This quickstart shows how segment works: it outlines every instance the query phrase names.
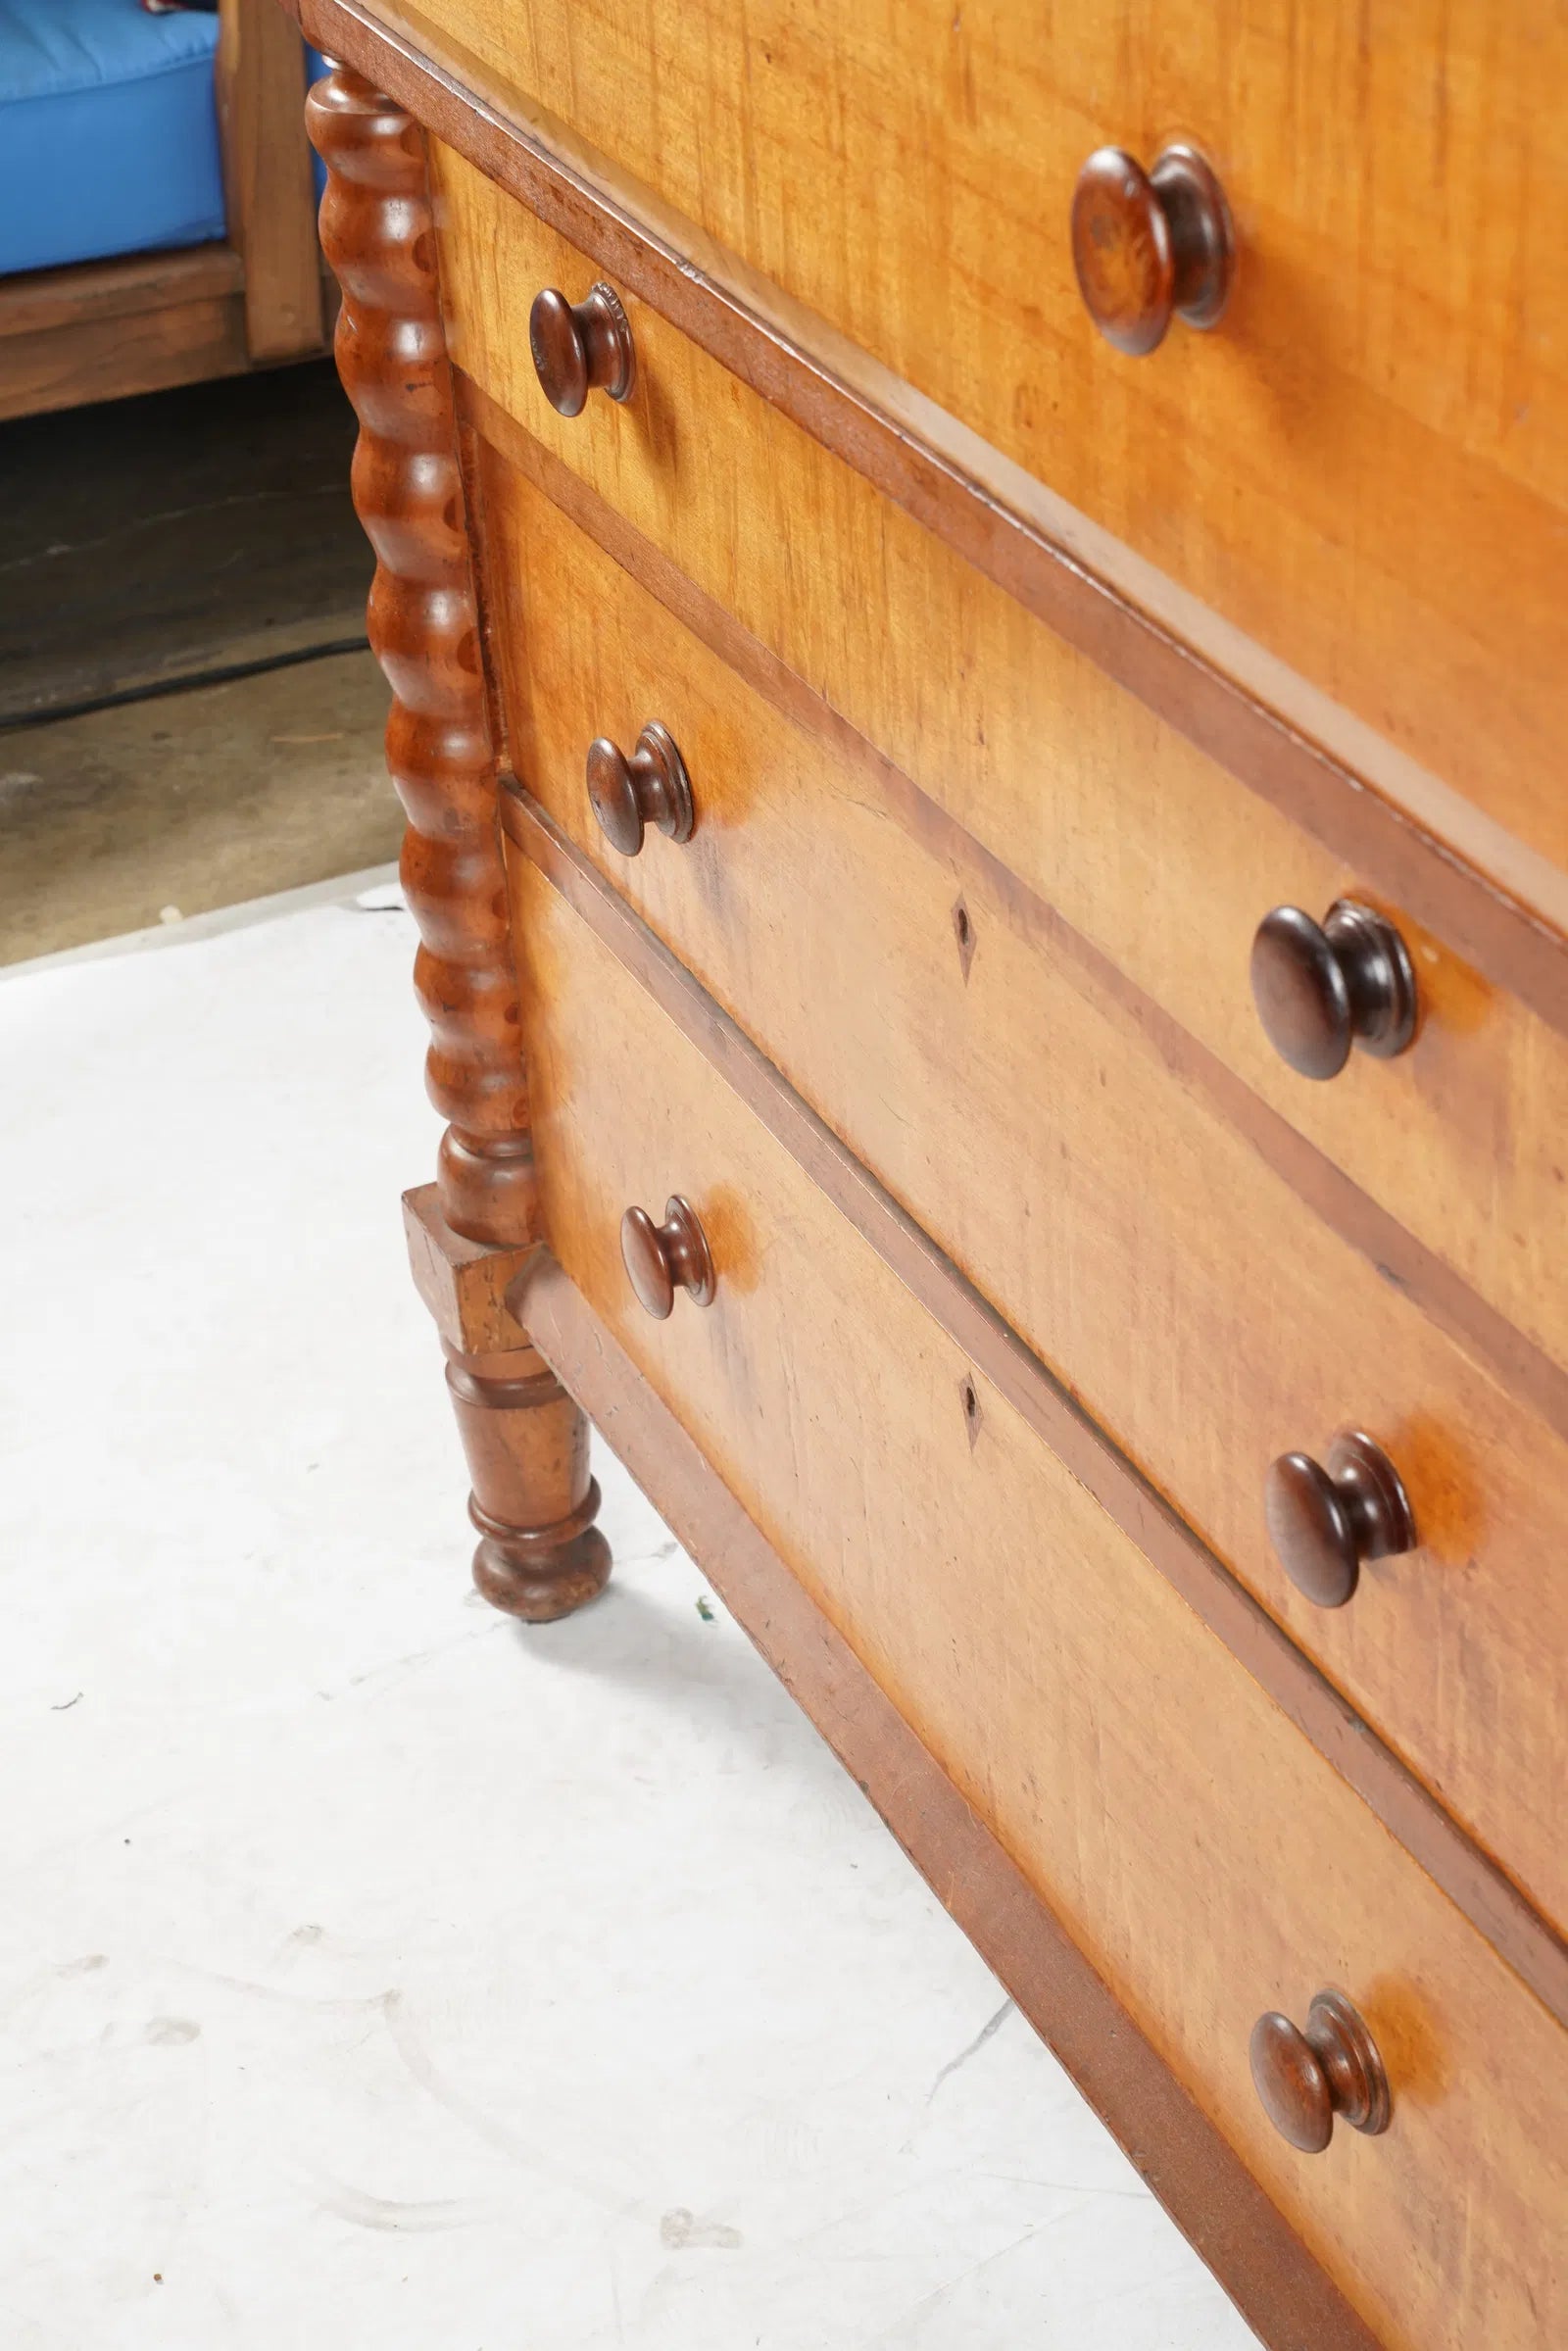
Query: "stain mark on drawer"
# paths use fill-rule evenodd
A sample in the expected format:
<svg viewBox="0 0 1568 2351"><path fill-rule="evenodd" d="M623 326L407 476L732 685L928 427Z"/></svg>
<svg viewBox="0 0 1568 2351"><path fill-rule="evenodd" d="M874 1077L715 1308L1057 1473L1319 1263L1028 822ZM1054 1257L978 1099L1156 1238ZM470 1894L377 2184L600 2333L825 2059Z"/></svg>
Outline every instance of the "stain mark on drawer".
<svg viewBox="0 0 1568 2351"><path fill-rule="evenodd" d="M975 926L961 893L953 907L951 919L957 947L962 978L967 984L976 945Z"/></svg>

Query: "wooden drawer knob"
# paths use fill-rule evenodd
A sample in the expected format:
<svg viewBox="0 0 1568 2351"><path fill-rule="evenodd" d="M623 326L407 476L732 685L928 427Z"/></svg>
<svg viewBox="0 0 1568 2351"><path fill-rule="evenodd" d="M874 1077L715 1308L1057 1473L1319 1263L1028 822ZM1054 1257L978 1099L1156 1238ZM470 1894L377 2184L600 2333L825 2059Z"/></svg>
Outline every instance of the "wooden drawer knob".
<svg viewBox="0 0 1568 2351"><path fill-rule="evenodd" d="M1299 1075L1318 1080L1331 1079L1345 1067L1352 1043L1380 1058L1402 1053L1414 1035L1417 1006L1416 981L1408 953L1396 927L1370 906L1343 899L1330 908L1321 927L1298 906L1279 906L1265 916L1254 937L1250 962L1251 990L1265 1031L1278 1053Z"/></svg>
<svg viewBox="0 0 1568 2351"><path fill-rule="evenodd" d="M596 282L582 302L572 306L559 290L547 287L535 296L529 318L530 350L539 382L552 406L565 417L581 414L590 389L602 389L616 402L628 399L635 381L635 355L630 325L618 296L609 284Z"/></svg>
<svg viewBox="0 0 1568 2351"><path fill-rule="evenodd" d="M1354 1592L1362 1560L1412 1550L1418 1543L1413 1515L1401 1479L1384 1451L1363 1432L1346 1431L1333 1440L1326 1469L1305 1453L1292 1451L1275 1460L1267 1473L1264 1510L1271 1543L1290 1580L1308 1599L1325 1608L1343 1605Z"/></svg>
<svg viewBox="0 0 1568 2351"><path fill-rule="evenodd" d="M1125 150L1105 146L1092 155L1079 171L1071 207L1072 255L1079 287L1089 314L1102 334L1124 354L1141 357L1154 350L1163 339L1174 314L1199 330L1214 327L1225 309L1233 271L1235 235L1221 185L1203 157L1189 144L1167 145L1148 174Z"/></svg>
<svg viewBox="0 0 1568 2351"><path fill-rule="evenodd" d="M613 848L630 857L642 849L646 825L653 825L679 844L691 839L696 815L690 783L680 753L665 727L655 720L643 727L630 761L607 737L594 740L586 757L586 779L590 802L599 826Z"/></svg>
<svg viewBox="0 0 1568 2351"><path fill-rule="evenodd" d="M1322 2152L1330 2144L1336 2115L1365 2134L1378 2134L1388 2128L1393 2106L1383 2062L1364 2021L1343 1993L1325 1988L1312 1999L1304 2032L1283 2015L1272 2011L1258 2019L1250 2036L1250 2055L1253 2081L1263 2107L1277 2130L1294 2146L1306 2153Z"/></svg>
<svg viewBox="0 0 1568 2351"><path fill-rule="evenodd" d="M711 1304L715 1291L715 1274L707 1240L695 1211L686 1200L676 1195L667 1200L664 1221L657 1226L647 1211L637 1204L626 1209L621 1225L621 1249L626 1271L637 1298L649 1315L664 1320L672 1310L676 1287L683 1288L699 1307Z"/></svg>

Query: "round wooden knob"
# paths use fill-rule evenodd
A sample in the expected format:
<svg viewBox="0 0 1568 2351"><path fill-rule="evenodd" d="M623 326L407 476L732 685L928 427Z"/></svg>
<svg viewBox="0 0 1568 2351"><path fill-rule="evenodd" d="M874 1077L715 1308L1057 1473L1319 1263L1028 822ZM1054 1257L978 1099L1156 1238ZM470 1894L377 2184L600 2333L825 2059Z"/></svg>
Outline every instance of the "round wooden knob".
<svg viewBox="0 0 1568 2351"><path fill-rule="evenodd" d="M1271 2121L1285 2138L1303 2153L1319 2153L1329 2146L1336 2115L1365 2134L1378 2134L1388 2129L1393 2106L1381 2056L1363 2020L1343 1993L1326 1988L1312 1999L1304 2032L1279 2012L1266 2013L1254 2025L1249 2048L1254 2086Z"/></svg>
<svg viewBox="0 0 1568 2351"><path fill-rule="evenodd" d="M590 745L586 761L587 790L596 819L611 845L628 857L638 855L643 845L645 827L652 824L678 844L691 839L696 814L690 783L680 753L666 728L654 720L643 728L629 761L612 742L601 736Z"/></svg>
<svg viewBox="0 0 1568 2351"><path fill-rule="evenodd" d="M1214 327L1224 311L1233 275L1235 235L1221 186L1204 158L1189 144L1167 145L1148 174L1127 152L1111 146L1095 151L1079 171L1071 207L1072 254L1079 287L1095 326L1118 349L1131 356L1147 355L1161 343L1174 314L1199 330Z"/></svg>
<svg viewBox="0 0 1568 2351"><path fill-rule="evenodd" d="M650 1315L662 1320L671 1313L676 1288L683 1288L699 1307L711 1304L715 1292L715 1274L707 1240L696 1214L686 1200L676 1195L667 1200L664 1221L657 1225L645 1209L635 1205L627 1209L621 1222L621 1249L626 1271L638 1300Z"/></svg>
<svg viewBox="0 0 1568 2351"><path fill-rule="evenodd" d="M564 417L580 415L590 389L602 389L615 402L628 399L635 381L635 355L630 325L618 296L609 284L596 282L582 302L572 306L559 290L547 287L535 296L529 316L529 347L540 384L552 406Z"/></svg>
<svg viewBox="0 0 1568 2351"><path fill-rule="evenodd" d="M1290 1580L1310 1600L1323 1607L1340 1607L1355 1592L1361 1561L1414 1549L1418 1543L1413 1515L1401 1479L1384 1451L1365 1433L1348 1430L1333 1440L1326 1469L1305 1453L1290 1452L1273 1461L1267 1474L1264 1510L1271 1543Z"/></svg>
<svg viewBox="0 0 1568 2351"><path fill-rule="evenodd" d="M1376 910L1350 900L1340 900L1330 909L1321 927L1297 906L1279 906L1264 917L1254 937L1250 961L1251 986L1259 1016L1274 1048L1296 1072L1318 1081L1333 1078L1345 1067L1352 1043L1380 1058L1402 1053L1413 1037L1417 1010L1416 981L1408 953L1396 927Z"/></svg>

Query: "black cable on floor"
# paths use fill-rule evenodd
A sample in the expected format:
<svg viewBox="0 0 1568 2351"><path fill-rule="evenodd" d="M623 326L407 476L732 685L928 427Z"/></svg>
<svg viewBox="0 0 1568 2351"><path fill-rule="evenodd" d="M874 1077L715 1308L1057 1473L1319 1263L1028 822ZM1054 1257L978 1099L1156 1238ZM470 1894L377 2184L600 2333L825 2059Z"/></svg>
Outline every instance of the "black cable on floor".
<svg viewBox="0 0 1568 2351"><path fill-rule="evenodd" d="M337 656L368 650L368 638L364 635L335 639L318 645L149 683L40 710L0 716L0 733L50 725L110 709L193 692Z"/></svg>

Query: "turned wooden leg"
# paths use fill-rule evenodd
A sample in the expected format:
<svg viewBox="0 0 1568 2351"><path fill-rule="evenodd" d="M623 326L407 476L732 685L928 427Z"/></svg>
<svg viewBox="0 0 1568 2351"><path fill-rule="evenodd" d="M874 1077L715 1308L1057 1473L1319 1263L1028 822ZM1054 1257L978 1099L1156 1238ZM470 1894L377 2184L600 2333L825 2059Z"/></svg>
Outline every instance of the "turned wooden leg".
<svg viewBox="0 0 1568 2351"><path fill-rule="evenodd" d="M488 1247L454 1232L445 1215L438 1182L404 1195L405 1228L415 1284L434 1317L447 1359L447 1380L471 1479L469 1516L480 1537L473 1558L474 1584L495 1606L527 1621L544 1622L568 1614L603 1591L611 1570L611 1548L595 1523L601 1496L589 1469L589 1423L509 1311L506 1291L537 1252L537 1246Z"/></svg>
<svg viewBox="0 0 1568 2351"><path fill-rule="evenodd" d="M495 1606L536 1623L567 1614L603 1590L611 1570L611 1549L595 1523L600 1492L589 1472L589 1425L532 1346L499 1354L467 1355L447 1345L448 1378L472 1483L468 1513L481 1538L472 1562L475 1586Z"/></svg>
<svg viewBox="0 0 1568 2351"><path fill-rule="evenodd" d="M562 1616L602 1591L610 1570L609 1546L593 1525L599 1496L588 1471L588 1425L503 1305L502 1290L540 1240L515 973L497 810L498 771L485 692L485 671L421 130L401 108L355 73L338 68L313 87L306 107L310 135L327 170L320 241L343 289L335 345L339 372L362 426L352 466L355 506L378 559L367 615L370 640L393 691L386 758L408 818L400 870L421 937L414 981L431 1028L426 1090L448 1124L437 1157L437 1183L405 1199L415 1278L436 1317L473 1487L470 1512L481 1538L473 1564L478 1589L501 1609L536 1621Z"/></svg>

